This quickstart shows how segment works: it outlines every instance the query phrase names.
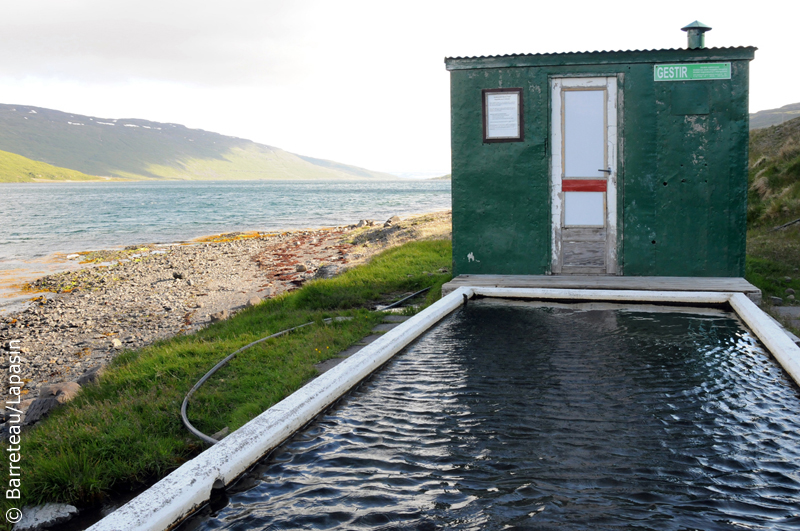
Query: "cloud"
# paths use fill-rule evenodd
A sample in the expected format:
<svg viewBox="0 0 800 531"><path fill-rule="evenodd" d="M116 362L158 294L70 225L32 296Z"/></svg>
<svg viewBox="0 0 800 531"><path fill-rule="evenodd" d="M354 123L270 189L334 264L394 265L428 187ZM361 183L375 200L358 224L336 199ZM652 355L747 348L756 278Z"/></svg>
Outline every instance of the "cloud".
<svg viewBox="0 0 800 531"><path fill-rule="evenodd" d="M696 18L715 28L707 37L708 46L756 45L760 47L752 66L750 99L752 111L775 107L796 101L791 64L794 34L792 17L774 18L774 10L762 9L743 14L722 1L673 0L668 11L637 0L550 2L511 0L493 4L483 0L405 0L399 3L370 0L233 0L211 3L194 0L21 0L4 2L0 30L0 102L40 106L94 116L173 122L251 139L304 154L380 169L446 169L449 162L449 76L442 61L445 56L459 56L599 50L685 47L686 37L679 29Z"/></svg>
<svg viewBox="0 0 800 531"><path fill-rule="evenodd" d="M134 79L151 79L216 86L251 84L267 79L290 79L303 76L307 68L304 42L307 27L302 19L306 11L314 8L315 2L305 2L303 8L290 7L290 2L236 0L220 3L169 1L114 2L93 0L66 2L57 0L22 2L9 6L0 22L1 75L21 78L29 76L111 83Z"/></svg>

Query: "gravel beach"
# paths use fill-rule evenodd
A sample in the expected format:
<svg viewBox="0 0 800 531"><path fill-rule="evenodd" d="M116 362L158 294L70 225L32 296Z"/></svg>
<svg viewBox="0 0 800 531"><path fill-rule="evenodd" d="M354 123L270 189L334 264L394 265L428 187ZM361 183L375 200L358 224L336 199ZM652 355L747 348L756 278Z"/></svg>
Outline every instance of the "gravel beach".
<svg viewBox="0 0 800 531"><path fill-rule="evenodd" d="M25 385L23 400L28 404L39 395L42 387L62 382L85 382L91 375L121 352L147 345L157 340L195 331L215 321L224 319L241 309L298 287L311 279L329 277L366 260L378 251L415 239L450 237L450 215L450 211L377 221L363 220L354 225L276 233L235 233L206 238L187 244L159 245L142 244L118 250L81 253L76 259L93 264L79 270L49 275L28 284L34 300L18 313L0 317L0 341L7 352L13 339L19 341ZM5 354L0 368L7 369L9 356ZM6 382L2 391L7 395Z"/></svg>

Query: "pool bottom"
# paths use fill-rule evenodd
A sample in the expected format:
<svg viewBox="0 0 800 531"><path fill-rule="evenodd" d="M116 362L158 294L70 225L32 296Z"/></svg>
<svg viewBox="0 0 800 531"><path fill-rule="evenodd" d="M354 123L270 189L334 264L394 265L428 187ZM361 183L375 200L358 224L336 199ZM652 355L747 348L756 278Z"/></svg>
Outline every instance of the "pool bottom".
<svg viewBox="0 0 800 531"><path fill-rule="evenodd" d="M485 299L454 312L346 398L337 407L287 443L256 468L257 485L230 497L229 504L213 514L208 508L180 529L494 529L611 528L644 529L790 529L800 527L800 395L783 371L730 315L697 315L539 307Z"/></svg>

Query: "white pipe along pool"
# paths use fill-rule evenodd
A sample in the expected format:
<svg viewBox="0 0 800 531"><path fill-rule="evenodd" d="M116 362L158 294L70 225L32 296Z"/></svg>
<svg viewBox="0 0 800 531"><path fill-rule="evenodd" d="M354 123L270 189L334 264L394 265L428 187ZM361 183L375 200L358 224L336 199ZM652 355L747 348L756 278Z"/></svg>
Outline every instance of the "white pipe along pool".
<svg viewBox="0 0 800 531"><path fill-rule="evenodd" d="M642 302L703 305L728 303L767 348L796 383L800 386L800 350L774 321L742 293L516 288L467 287L459 288L361 350L255 418L206 451L177 469L131 501L92 526L89 531L155 531L170 529L209 500L213 486L228 485L269 452L281 444L365 378L384 364L425 331L473 296L522 299L624 302L633 304Z"/></svg>

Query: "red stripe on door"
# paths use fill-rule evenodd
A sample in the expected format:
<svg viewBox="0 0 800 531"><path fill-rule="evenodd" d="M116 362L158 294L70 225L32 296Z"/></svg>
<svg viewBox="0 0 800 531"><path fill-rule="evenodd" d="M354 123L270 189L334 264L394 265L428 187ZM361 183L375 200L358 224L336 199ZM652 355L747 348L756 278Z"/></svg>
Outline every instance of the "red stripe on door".
<svg viewBox="0 0 800 531"><path fill-rule="evenodd" d="M571 179L573 180L562 180L562 191L567 192L606 192L607 188L607 181L605 180Z"/></svg>

